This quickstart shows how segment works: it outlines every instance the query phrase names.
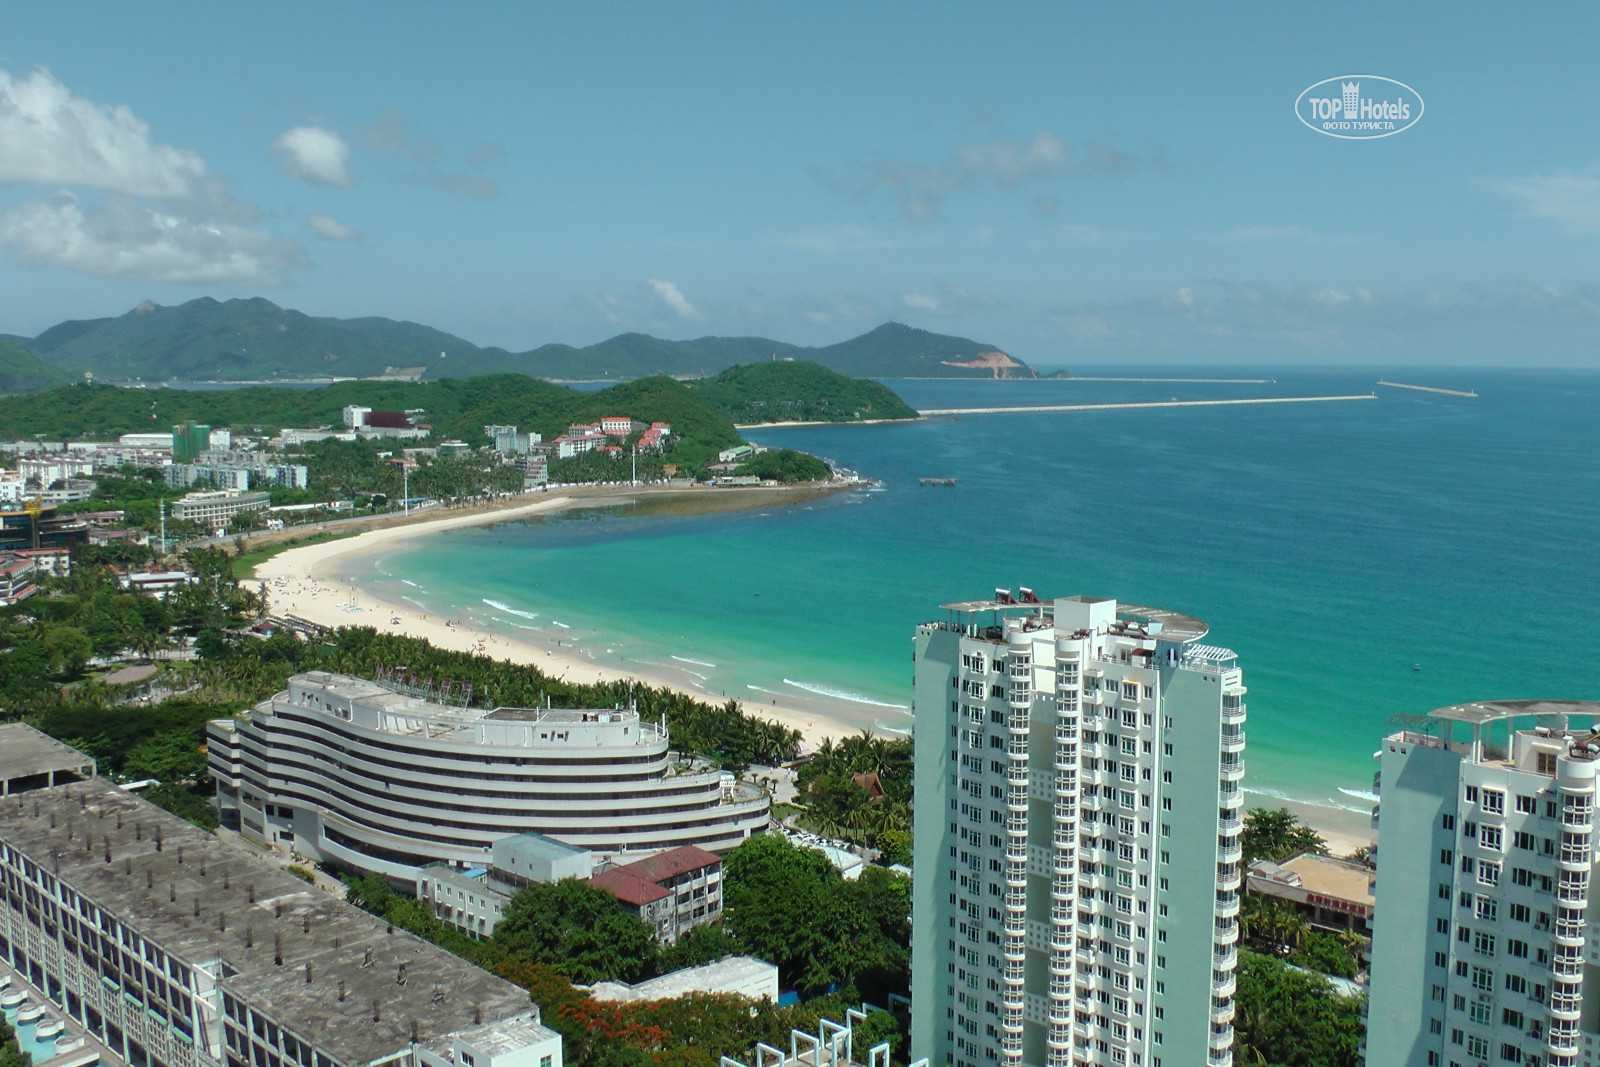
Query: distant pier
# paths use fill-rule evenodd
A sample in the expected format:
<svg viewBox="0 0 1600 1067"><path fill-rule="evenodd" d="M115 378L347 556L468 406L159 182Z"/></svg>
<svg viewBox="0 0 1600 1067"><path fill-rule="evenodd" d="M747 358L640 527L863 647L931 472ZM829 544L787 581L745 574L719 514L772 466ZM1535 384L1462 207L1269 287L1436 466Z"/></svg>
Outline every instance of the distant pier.
<svg viewBox="0 0 1600 1067"><path fill-rule="evenodd" d="M1377 399L1376 393L1367 394L1294 397L1283 397L1135 402L1063 405L1045 405L928 409L919 410L919 416L926 417L983 414L1043 413L1175 408L1352 401Z"/></svg>
<svg viewBox="0 0 1600 1067"><path fill-rule="evenodd" d="M1196 383L1219 384L1276 384L1276 379L1224 378L1147 377L1088 377L1074 375L1068 378L1052 380L1065 380L1081 382L1121 382L1144 383Z"/></svg>
<svg viewBox="0 0 1600 1067"><path fill-rule="evenodd" d="M1474 391L1462 391L1445 388L1395 382L1380 379L1376 385L1430 393L1467 398L1477 398L1478 394Z"/></svg>
<svg viewBox="0 0 1600 1067"><path fill-rule="evenodd" d="M956 478L952 477L922 477L918 479L919 485L925 487L931 486L956 487Z"/></svg>

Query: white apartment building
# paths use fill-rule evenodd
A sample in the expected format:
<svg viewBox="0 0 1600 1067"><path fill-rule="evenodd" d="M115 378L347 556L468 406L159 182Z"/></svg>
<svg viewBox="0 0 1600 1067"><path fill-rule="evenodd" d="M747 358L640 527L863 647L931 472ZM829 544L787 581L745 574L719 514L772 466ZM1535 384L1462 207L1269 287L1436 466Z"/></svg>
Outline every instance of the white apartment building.
<svg viewBox="0 0 1600 1067"><path fill-rule="evenodd" d="M1516 1063L1525 1067L1587 1067L1600 1062L1600 983L1600 931L1587 921L1600 733L1586 726L1600 716L1600 702L1519 700L1463 704L1400 719L1404 728L1385 738L1379 757L1381 844L1377 876L1366 1062L1374 1067L1483 1067Z"/></svg>
<svg viewBox="0 0 1600 1067"><path fill-rule="evenodd" d="M626 709L481 708L442 704L391 685L318 671L291 677L289 688L235 719L213 720L208 729L210 770L218 785L219 807L250 838L286 851L415 885L419 869L433 862L471 869L489 864L497 839L533 832L601 854L695 845L721 854L768 824L769 799L754 785L728 782L714 766L670 756L667 729Z"/></svg>
<svg viewBox="0 0 1600 1067"><path fill-rule="evenodd" d="M237 490L220 490L211 492L193 492L173 503L170 514L176 519L190 521L212 528L220 528L229 525L235 515L241 512L265 510L270 503L270 494L265 492L241 492Z"/></svg>
<svg viewBox="0 0 1600 1067"><path fill-rule="evenodd" d="M7 795L0 802L0 961L12 971L8 990L108 1047L107 1065L162 1067L562 1067L562 1037L543 1024L526 991L319 890L100 778ZM91 1062L80 1044L74 1063Z"/></svg>
<svg viewBox="0 0 1600 1067"><path fill-rule="evenodd" d="M1188 615L1079 596L1042 601L1026 588L1017 596L997 589L995 600L947 604L948 620L919 625L915 639L916 796L911 1056L954 1067L1116 1065L1120 1067L1224 1067L1232 1063L1245 707L1245 690L1233 651L1199 643L1209 628Z"/></svg>

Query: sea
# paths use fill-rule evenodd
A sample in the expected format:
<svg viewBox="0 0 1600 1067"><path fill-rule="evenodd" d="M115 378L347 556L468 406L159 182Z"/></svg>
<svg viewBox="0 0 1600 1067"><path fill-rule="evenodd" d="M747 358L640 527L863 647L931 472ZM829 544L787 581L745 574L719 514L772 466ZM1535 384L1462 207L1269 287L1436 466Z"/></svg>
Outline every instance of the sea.
<svg viewBox="0 0 1600 1067"><path fill-rule="evenodd" d="M903 733L911 726L912 638L916 623L947 617L940 605L1028 585L1044 597L1084 593L1182 611L1210 624L1209 642L1237 652L1248 688L1247 786L1261 803L1281 799L1357 819L1371 810L1374 750L1399 719L1451 703L1498 698L1600 698L1600 372L1463 368L1121 368L1101 377L1271 379L1264 382L911 380L886 383L917 409L1365 394L1377 399L1303 404L958 415L902 424L787 427L746 431L748 440L821 454L871 480L864 488L790 506L701 516L648 506L603 508L431 535L378 559L364 581L425 608L523 637L554 638L604 662L646 664L710 698L829 708L858 727ZM1379 377L1478 392L1466 398L1376 386ZM955 486L921 486L921 478L955 478Z"/></svg>

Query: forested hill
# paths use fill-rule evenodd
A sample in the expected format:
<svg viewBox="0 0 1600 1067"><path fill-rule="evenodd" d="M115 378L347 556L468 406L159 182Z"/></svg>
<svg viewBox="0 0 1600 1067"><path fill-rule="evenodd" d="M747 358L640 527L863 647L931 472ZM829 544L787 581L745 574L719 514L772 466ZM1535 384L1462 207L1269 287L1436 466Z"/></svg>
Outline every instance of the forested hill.
<svg viewBox="0 0 1600 1067"><path fill-rule="evenodd" d="M162 432L187 419L244 432L272 433L284 427L340 426L343 406L358 404L380 410L423 409L437 439L457 438L475 444L485 443L482 427L487 424L513 424L552 440L574 422L593 422L606 415L629 415L640 420L670 422L675 439L675 459L694 467L741 440L732 423L682 383L662 376L625 382L594 392L583 392L523 375L487 375L428 383L344 382L314 389L261 386L206 392L171 389L135 389L80 383L37 394L26 404L0 404L0 439L105 439L129 432Z"/></svg>
<svg viewBox="0 0 1600 1067"><path fill-rule="evenodd" d="M572 380L621 380L659 375L714 375L734 365L783 358L812 361L851 377L1032 377L1032 369L989 344L889 323L859 337L823 347L803 347L761 337L707 337L676 342L633 332L582 348L552 343L520 354L476 344L421 324L378 317L347 319L313 317L260 298L220 300L201 298L171 308L147 302L118 317L64 322L32 338L9 335L50 367L76 377L87 371L102 379L262 381L291 378L371 377L399 368L421 368L425 380L503 373Z"/></svg>
<svg viewBox="0 0 1600 1067"><path fill-rule="evenodd" d="M780 360L729 368L715 377L691 383L691 388L715 410L739 424L799 421L847 422L864 420L916 418L916 412L886 386L872 380L847 377L813 362Z"/></svg>
<svg viewBox="0 0 1600 1067"><path fill-rule="evenodd" d="M0 338L0 396L34 392L63 384L71 380L72 376L68 373L42 363L30 350L13 340Z"/></svg>

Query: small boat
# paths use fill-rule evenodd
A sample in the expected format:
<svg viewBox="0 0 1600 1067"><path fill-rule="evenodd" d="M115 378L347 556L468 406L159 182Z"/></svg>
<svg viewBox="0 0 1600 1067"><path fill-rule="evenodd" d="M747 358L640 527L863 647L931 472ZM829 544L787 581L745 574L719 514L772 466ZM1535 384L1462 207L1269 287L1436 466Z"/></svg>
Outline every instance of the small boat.
<svg viewBox="0 0 1600 1067"><path fill-rule="evenodd" d="M57 1056L74 1051L85 1046L86 1042L84 1037L67 1034L57 1038L54 1045L54 1051Z"/></svg>
<svg viewBox="0 0 1600 1067"><path fill-rule="evenodd" d="M46 1014L45 1005L29 1002L20 1009L16 1018L17 1024L26 1024L38 1021Z"/></svg>
<svg viewBox="0 0 1600 1067"><path fill-rule="evenodd" d="M12 990L0 995L0 1009L10 1010L15 1009L22 1005L28 998L25 992L18 990Z"/></svg>
<svg viewBox="0 0 1600 1067"><path fill-rule="evenodd" d="M35 1028L34 1034L35 1040L46 1040L59 1037L64 1031L65 1025L61 1018L52 1016L39 1021Z"/></svg>

